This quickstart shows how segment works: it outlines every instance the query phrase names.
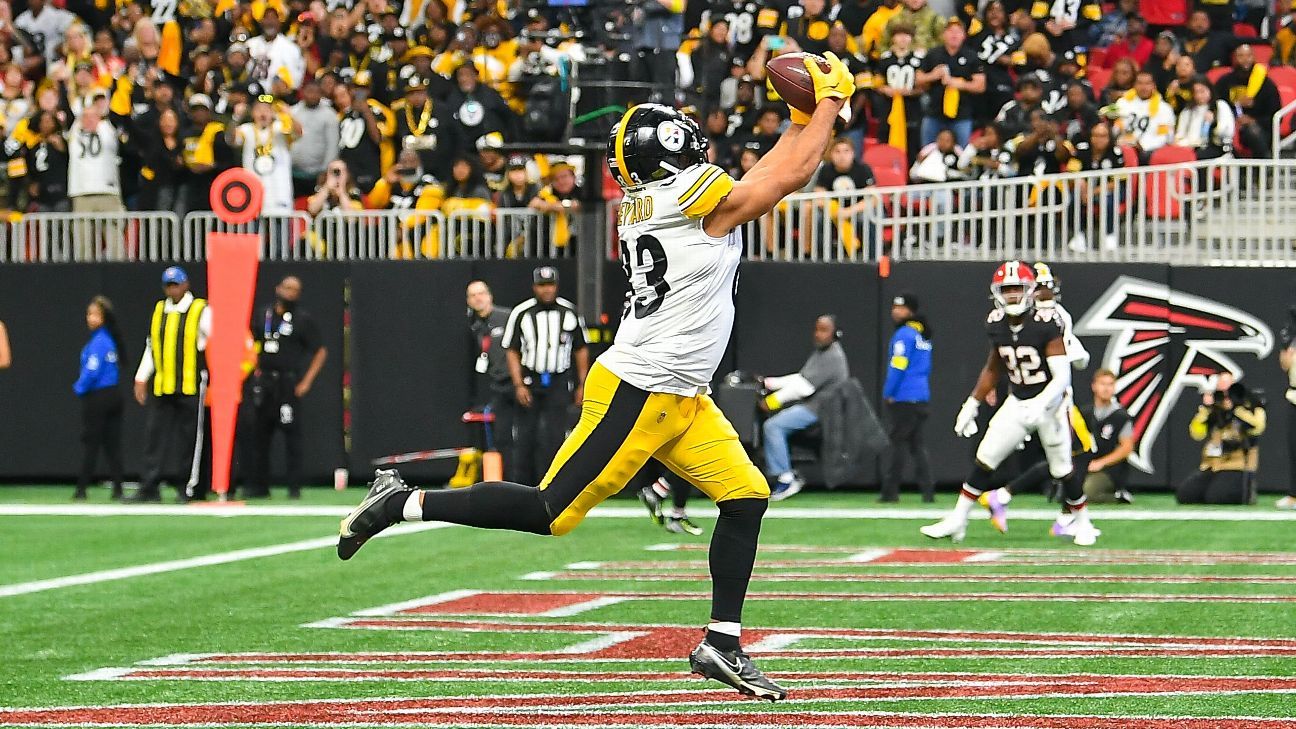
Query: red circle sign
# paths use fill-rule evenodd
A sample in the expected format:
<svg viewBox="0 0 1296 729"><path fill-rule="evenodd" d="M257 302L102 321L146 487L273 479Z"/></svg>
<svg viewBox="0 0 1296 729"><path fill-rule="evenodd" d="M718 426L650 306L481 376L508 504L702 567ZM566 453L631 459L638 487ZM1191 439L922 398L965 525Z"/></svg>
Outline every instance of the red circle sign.
<svg viewBox="0 0 1296 729"><path fill-rule="evenodd" d="M227 170L219 175L213 183L210 192L210 200L212 209L220 220L228 224L238 224L250 222L261 213L263 194L263 185L258 176L243 167L235 167Z"/></svg>

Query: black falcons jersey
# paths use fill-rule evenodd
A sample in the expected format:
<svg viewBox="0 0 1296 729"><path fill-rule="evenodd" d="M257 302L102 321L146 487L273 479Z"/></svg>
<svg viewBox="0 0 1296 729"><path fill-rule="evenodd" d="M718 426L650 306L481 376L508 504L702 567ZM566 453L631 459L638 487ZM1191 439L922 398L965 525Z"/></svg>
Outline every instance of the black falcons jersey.
<svg viewBox="0 0 1296 729"><path fill-rule="evenodd" d="M1054 310L1048 308L1034 309L1024 314L1020 327L1012 327L1003 309L996 308L989 313L986 324L987 335L998 354L1011 384L1010 393L1020 400L1029 399L1041 393L1052 377L1046 361L1046 353L1049 342L1063 337L1063 327Z"/></svg>

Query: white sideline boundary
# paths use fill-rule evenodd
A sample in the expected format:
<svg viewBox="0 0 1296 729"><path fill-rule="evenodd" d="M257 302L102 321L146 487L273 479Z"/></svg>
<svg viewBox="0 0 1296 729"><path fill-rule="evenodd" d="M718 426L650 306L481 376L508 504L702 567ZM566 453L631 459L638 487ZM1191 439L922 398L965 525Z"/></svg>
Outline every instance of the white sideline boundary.
<svg viewBox="0 0 1296 729"><path fill-rule="evenodd" d="M100 583L229 563L336 546L337 535L259 547L249 548L188 558L111 569L15 584L0 585L0 598L29 594L69 587ZM455 526L450 524L437 522L404 525L379 534L378 538L407 534Z"/></svg>
<svg viewBox="0 0 1296 729"><path fill-rule="evenodd" d="M0 504L0 517L35 516L76 516L99 517L128 516L177 516L229 518L242 517L342 517L351 512L352 506L282 506L210 505L196 506L176 505ZM1273 522L1296 521L1296 512L1253 507L1231 509L1223 508L1126 509L1114 507L1089 507L1094 521L1166 521ZM948 515L949 507L930 507L903 509L887 508L868 508L791 507L775 504L767 511L763 518L805 520L826 519L936 520ZM586 518L645 519L646 515L641 507L603 505L595 508ZM1015 520L1054 521L1058 514L1058 509L1011 509L1010 516ZM714 516L717 512L713 504L699 501L691 510L695 514ZM979 509L973 512L972 519L989 517Z"/></svg>

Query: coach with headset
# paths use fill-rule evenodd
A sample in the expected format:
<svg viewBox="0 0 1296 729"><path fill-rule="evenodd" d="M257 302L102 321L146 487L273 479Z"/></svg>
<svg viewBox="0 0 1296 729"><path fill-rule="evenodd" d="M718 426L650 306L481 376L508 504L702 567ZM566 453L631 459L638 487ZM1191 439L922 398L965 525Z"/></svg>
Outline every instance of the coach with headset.
<svg viewBox="0 0 1296 729"><path fill-rule="evenodd" d="M799 372L779 377L765 377L762 383L770 392L760 401L761 409L773 414L763 424L765 466L767 475L774 481L771 500L779 501L793 496L804 487L804 480L792 470L788 442L789 435L805 430L818 423L821 395L849 379L849 369L844 351L839 342L842 335L834 315L826 314L815 319L813 338L814 348Z"/></svg>

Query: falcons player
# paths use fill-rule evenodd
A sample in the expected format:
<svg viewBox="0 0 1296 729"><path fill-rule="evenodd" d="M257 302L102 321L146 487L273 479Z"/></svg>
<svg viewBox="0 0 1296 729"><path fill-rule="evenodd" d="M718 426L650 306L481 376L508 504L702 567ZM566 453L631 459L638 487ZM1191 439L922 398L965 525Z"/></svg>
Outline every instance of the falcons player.
<svg viewBox="0 0 1296 729"><path fill-rule="evenodd" d="M1074 371L1082 371L1088 366L1090 355L1073 331L1073 318L1061 303L1061 284L1047 263L1038 262L1033 266L1036 280L1035 305L1037 309L1052 309L1061 323L1067 357ZM992 523L1000 532L1007 532L1007 505L1013 494L1022 489L1036 486L1049 475L1047 459L1032 466L1005 486L981 495L978 502L989 510ZM1078 409L1073 405L1072 392L1068 387L1065 405L1071 430L1073 462L1078 457L1083 461L1083 467L1075 466L1070 479L1079 479L1080 483L1075 493L1082 493L1088 462L1097 444ZM1054 525L1052 531L1055 536L1071 536L1069 532L1073 516L1064 508L1064 513ZM1055 482L1059 501L1066 490L1065 484Z"/></svg>
<svg viewBox="0 0 1296 729"><path fill-rule="evenodd" d="M993 471L1030 435L1035 433L1044 449L1051 477L1068 482L1067 505L1074 517L1069 529L1076 545L1086 546L1094 544L1098 535L1088 516L1082 491L1075 495L1069 486L1073 466L1071 456L1071 434L1068 422L1067 391L1072 380L1062 321L1053 308L1037 308L1033 305L1037 279L1031 267L1019 261L1010 261L997 268L990 287L995 306L987 318L986 330L992 347L972 394L961 408L955 423L955 432L962 437L972 437L978 430L976 419L980 404L995 388L1001 375L1008 375L1011 392L990 422L976 453L976 461L952 514L920 531L932 539L950 538L957 542L963 540L970 512L981 494L998 486L992 482Z"/></svg>

